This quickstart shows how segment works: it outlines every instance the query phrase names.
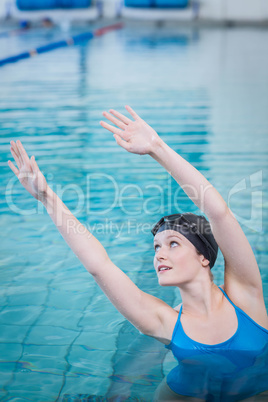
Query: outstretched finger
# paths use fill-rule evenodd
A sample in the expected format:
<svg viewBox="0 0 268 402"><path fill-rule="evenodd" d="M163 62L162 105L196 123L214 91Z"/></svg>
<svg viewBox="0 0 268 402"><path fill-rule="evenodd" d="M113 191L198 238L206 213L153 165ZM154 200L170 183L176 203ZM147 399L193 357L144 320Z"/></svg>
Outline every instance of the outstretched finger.
<svg viewBox="0 0 268 402"><path fill-rule="evenodd" d="M100 122L100 123L102 127L115 134L120 135L122 132L123 131L103 121Z"/></svg>
<svg viewBox="0 0 268 402"><path fill-rule="evenodd" d="M27 153L24 148L21 142L18 139L17 144L18 150L20 154L22 160L25 165L26 163L26 166L30 167L30 160Z"/></svg>
<svg viewBox="0 0 268 402"><path fill-rule="evenodd" d="M8 164L10 168L17 177L19 173L19 171L13 163L12 163L9 159Z"/></svg>
<svg viewBox="0 0 268 402"><path fill-rule="evenodd" d="M19 169L21 168L21 164L22 165L20 160L18 156L13 147L13 146L10 148L11 152L11 153L13 157L16 162Z"/></svg>
<svg viewBox="0 0 268 402"><path fill-rule="evenodd" d="M37 174L39 170L39 168L36 161L34 156L31 156L30 161L33 172Z"/></svg>
<svg viewBox="0 0 268 402"><path fill-rule="evenodd" d="M105 117L114 124L118 127L122 129L122 130L126 129L127 125L120 120L116 118L110 114L106 112L103 112L103 116Z"/></svg>
<svg viewBox="0 0 268 402"><path fill-rule="evenodd" d="M12 146L11 153L13 150L14 154L12 154L18 165L19 169L20 169L23 163L22 159L21 157L16 143L13 140L9 143L11 143L11 148ZM15 156L15 154L17 159L16 161Z"/></svg>
<svg viewBox="0 0 268 402"><path fill-rule="evenodd" d="M119 119L125 124L127 125L131 123L133 121L119 112L115 110L111 109L110 111L109 109L109 112Z"/></svg>
<svg viewBox="0 0 268 402"><path fill-rule="evenodd" d="M126 105L125 107L126 109L131 115L134 119L135 120L141 119L140 118L138 115L130 106Z"/></svg>

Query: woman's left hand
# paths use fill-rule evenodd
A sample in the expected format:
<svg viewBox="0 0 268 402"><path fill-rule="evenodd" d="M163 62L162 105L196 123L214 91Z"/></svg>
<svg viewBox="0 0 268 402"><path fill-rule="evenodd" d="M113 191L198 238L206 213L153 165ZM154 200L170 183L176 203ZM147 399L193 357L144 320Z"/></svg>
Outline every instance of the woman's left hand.
<svg viewBox="0 0 268 402"><path fill-rule="evenodd" d="M152 154L156 145L161 141L160 138L154 129L138 116L130 106L126 106L126 109L131 115L134 119L134 121L130 119L122 114L114 110L110 110L109 113L103 111L103 116L118 127L115 127L103 121L100 122L101 126L112 132L116 141L118 145L125 149L129 152L142 155L147 154Z"/></svg>

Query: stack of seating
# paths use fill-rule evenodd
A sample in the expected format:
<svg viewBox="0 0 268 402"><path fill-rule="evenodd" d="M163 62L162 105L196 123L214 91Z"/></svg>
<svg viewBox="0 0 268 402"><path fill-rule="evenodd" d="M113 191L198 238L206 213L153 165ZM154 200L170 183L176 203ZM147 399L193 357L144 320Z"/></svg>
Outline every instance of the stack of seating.
<svg viewBox="0 0 268 402"><path fill-rule="evenodd" d="M128 7L137 7L142 8L140 7L149 8L184 8L188 6L189 2L189 0L125 0L125 6Z"/></svg>
<svg viewBox="0 0 268 402"><path fill-rule="evenodd" d="M91 0L17 0L17 5L18 9L24 11L29 10L27 11L38 10L48 10L62 8L68 9L75 8L88 8L91 4Z"/></svg>

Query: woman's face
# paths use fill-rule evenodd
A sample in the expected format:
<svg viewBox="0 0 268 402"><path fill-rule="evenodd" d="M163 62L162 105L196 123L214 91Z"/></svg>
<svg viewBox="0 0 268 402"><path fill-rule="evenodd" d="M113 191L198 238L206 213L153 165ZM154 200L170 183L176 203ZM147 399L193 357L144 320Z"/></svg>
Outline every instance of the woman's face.
<svg viewBox="0 0 268 402"><path fill-rule="evenodd" d="M200 271L202 265L200 260L204 257L197 254L195 247L188 239L178 232L171 230L166 230L157 234L154 239L155 256L154 259L154 266L158 276L158 281L161 286L175 286L192 281Z"/></svg>

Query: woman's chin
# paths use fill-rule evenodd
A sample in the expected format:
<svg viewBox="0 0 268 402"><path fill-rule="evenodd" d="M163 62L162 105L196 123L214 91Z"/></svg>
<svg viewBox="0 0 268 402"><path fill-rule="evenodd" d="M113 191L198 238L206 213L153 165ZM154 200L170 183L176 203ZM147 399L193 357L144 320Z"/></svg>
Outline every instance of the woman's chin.
<svg viewBox="0 0 268 402"><path fill-rule="evenodd" d="M175 282L168 280L163 279L165 278L158 278L158 281L159 285L163 287L168 286L178 286L177 283L173 283Z"/></svg>

